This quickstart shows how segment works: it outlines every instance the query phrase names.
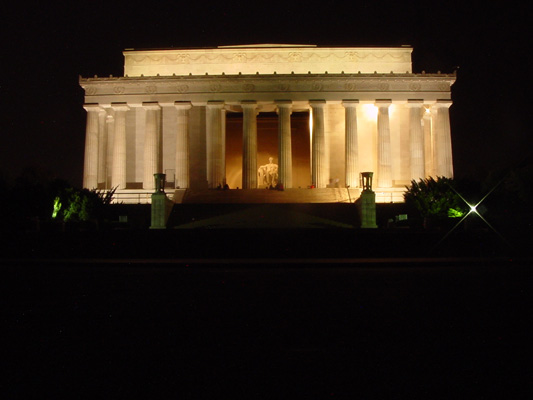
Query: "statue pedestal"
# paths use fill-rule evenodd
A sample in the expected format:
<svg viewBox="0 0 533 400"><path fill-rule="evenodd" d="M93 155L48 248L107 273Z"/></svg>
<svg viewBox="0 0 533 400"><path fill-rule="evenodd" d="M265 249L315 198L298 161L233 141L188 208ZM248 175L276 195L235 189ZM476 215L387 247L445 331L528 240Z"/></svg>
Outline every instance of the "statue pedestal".
<svg viewBox="0 0 533 400"><path fill-rule="evenodd" d="M360 198L355 202L359 210L361 221L361 228L377 228L376 219L376 205L375 201L376 197L375 192L368 190L364 190L361 194Z"/></svg>
<svg viewBox="0 0 533 400"><path fill-rule="evenodd" d="M164 192L156 192L151 195L151 224L150 229L166 229L166 224L174 203L168 198Z"/></svg>
<svg viewBox="0 0 533 400"><path fill-rule="evenodd" d="M174 203L167 197L164 191L165 179L165 174L157 173L159 174L154 174L156 191L151 196L151 224L150 229L166 229L166 224Z"/></svg>

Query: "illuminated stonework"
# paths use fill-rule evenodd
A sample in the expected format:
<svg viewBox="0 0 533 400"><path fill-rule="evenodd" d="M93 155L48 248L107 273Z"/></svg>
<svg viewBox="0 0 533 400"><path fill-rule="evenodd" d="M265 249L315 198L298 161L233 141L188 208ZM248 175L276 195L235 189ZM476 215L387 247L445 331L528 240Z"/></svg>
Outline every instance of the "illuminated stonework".
<svg viewBox="0 0 533 400"><path fill-rule="evenodd" d="M132 195L131 201L145 201L153 190L153 173L166 173L170 187L199 189L225 186L227 176L239 176L238 182L233 177L230 187L257 188L256 170L269 158L258 158L257 141L263 134L258 128L259 117L276 111L278 122L277 152L273 162L279 165L279 180L287 190L295 186L294 131L290 128L296 114L308 113L309 125L308 152L309 178L298 181L298 186L359 188L359 171L374 171L375 190L379 201L400 200L404 188L411 180L431 176L453 177L449 115L450 89L455 80L455 74L412 74L410 47L386 48L326 48L304 45L257 45L253 46L227 46L211 49L125 50L125 77L79 78L84 91L87 121L84 188L108 188L118 186L117 195L125 200L128 193ZM226 138L227 117L242 113L242 164L238 172L227 170Z"/></svg>

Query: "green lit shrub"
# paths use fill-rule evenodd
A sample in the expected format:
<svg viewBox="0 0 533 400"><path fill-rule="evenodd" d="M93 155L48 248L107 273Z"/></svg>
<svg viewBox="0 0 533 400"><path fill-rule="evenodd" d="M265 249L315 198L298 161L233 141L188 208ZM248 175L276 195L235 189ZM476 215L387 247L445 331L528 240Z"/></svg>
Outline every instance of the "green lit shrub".
<svg viewBox="0 0 533 400"><path fill-rule="evenodd" d="M466 211L465 203L454 190L455 184L453 179L442 177L437 177L437 179L431 177L426 179L422 179L418 181L412 180L410 186L406 187L407 191L404 194L404 199L407 205L416 209L423 218L432 217L444 218L451 217L462 217Z"/></svg>
<svg viewBox="0 0 533 400"><path fill-rule="evenodd" d="M110 204L114 195L115 189L107 191L102 191L83 189L79 189L72 187L67 187L62 189L54 199L52 218L62 220L66 222L88 221L99 217L103 207Z"/></svg>

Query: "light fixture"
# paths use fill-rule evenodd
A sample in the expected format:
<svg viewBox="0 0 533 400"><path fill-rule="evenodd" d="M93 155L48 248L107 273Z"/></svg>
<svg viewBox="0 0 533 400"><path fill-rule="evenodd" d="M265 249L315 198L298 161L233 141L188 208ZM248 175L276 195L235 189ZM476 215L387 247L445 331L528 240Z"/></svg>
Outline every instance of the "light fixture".
<svg viewBox="0 0 533 400"><path fill-rule="evenodd" d="M457 190L450 185L450 187L468 206L470 210L461 219L454 227L450 229L447 233L437 244L434 248L436 248L441 243L459 226L470 214L474 213L482 219L489 228L501 238L504 242L508 244L507 240L482 216L480 212L478 212L477 208L503 181L503 178L478 202L474 205L470 204Z"/></svg>

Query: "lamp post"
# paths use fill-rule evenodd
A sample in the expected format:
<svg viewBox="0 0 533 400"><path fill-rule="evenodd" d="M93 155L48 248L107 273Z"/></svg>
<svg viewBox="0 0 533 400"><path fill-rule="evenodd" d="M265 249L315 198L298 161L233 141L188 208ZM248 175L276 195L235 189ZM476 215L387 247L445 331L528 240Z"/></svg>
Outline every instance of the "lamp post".
<svg viewBox="0 0 533 400"><path fill-rule="evenodd" d="M362 188L361 196L356 203L359 209L361 220L361 228L377 228L376 219L376 215L375 194L372 190L373 172L361 172L360 175L360 184Z"/></svg>

